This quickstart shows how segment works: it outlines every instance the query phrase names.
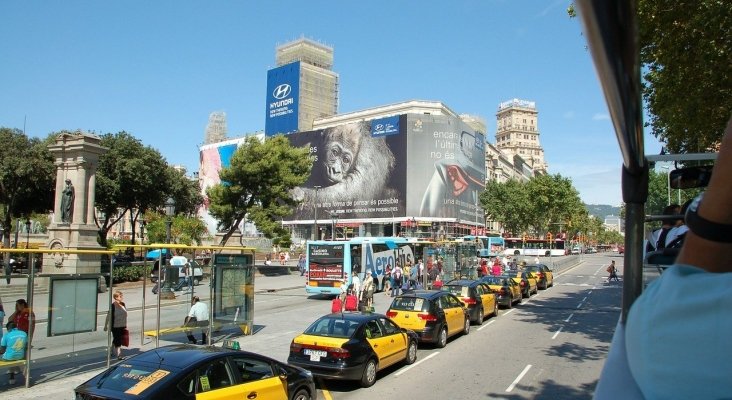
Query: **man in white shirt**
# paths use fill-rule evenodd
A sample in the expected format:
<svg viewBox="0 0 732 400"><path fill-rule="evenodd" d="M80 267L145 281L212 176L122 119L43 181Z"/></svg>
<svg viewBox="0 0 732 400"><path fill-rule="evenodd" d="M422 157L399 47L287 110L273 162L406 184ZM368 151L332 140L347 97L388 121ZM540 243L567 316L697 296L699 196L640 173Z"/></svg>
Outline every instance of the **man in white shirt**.
<svg viewBox="0 0 732 400"><path fill-rule="evenodd" d="M361 282L359 277L358 276L356 271L352 271L352 279L351 283L353 284L353 293L359 300L361 297Z"/></svg>
<svg viewBox="0 0 732 400"><path fill-rule="evenodd" d="M202 344L206 345L206 340L207 338L206 333L209 323L209 308L205 303L201 302L198 296L193 296L191 303L192 305L188 314L185 319L185 325L189 327L201 327L202 339ZM192 330L186 330L186 334L190 343L195 344L197 343Z"/></svg>

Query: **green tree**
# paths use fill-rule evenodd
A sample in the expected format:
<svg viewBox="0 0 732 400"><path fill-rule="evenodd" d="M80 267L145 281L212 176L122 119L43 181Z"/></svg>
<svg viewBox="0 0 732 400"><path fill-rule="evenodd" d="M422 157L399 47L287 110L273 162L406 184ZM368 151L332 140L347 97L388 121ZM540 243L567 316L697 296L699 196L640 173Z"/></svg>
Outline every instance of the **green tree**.
<svg viewBox="0 0 732 400"><path fill-rule="evenodd" d="M222 246L246 218L255 223L259 231L269 238L287 235L287 231L280 223L282 217L289 215L297 203L291 193L294 188L304 183L309 175L312 165L308 149L292 147L286 137L279 135L266 139L263 143L254 137L248 137L232 156L230 166L222 169L220 173L221 183L208 189L207 194L210 200L209 213L219 221L219 229L224 232L221 242Z"/></svg>
<svg viewBox="0 0 732 400"><path fill-rule="evenodd" d="M161 208L170 192L168 166L161 154L156 150L143 145L142 142L125 131L114 134L105 134L101 136L101 145L110 149L100 159L97 175L96 192L96 208L105 214L104 221L97 221L100 229L100 243L106 247L106 237L110 228L128 213L132 213L132 238L134 244L134 231L135 223L141 214L148 210Z"/></svg>
<svg viewBox="0 0 732 400"><path fill-rule="evenodd" d="M2 215L3 234L2 243L7 247L13 226L12 221L13 217L27 216L34 212L47 213L53 209L55 185L55 167L53 163L53 158L47 147L51 138L44 140L36 138L29 138L18 129L0 128L0 142L4 146L0 160L0 215Z"/></svg>
<svg viewBox="0 0 732 400"><path fill-rule="evenodd" d="M529 217L536 233L542 235L551 230L554 224L564 223L579 213L587 214L587 210L580 199L579 194L572 184L571 179L563 177L559 174L553 175L538 175L531 178L527 184L527 190L531 205Z"/></svg>
<svg viewBox="0 0 732 400"><path fill-rule="evenodd" d="M531 207L529 196L526 185L516 180L510 180L506 182L489 181L484 192L480 196L480 202L488 218L501 224L507 232L509 232L516 236L526 231L530 223L528 217L530 213Z"/></svg>
<svg viewBox="0 0 732 400"><path fill-rule="evenodd" d="M203 239L207 237L208 233L206 225L198 217L182 215L177 215L172 218L171 233L171 242L174 243L190 245L195 244L201 245ZM161 213L150 211L144 215L146 223L147 236L150 243L165 243L167 239L167 216Z"/></svg>
<svg viewBox="0 0 732 400"><path fill-rule="evenodd" d="M198 182L189 178L180 170L169 166L167 172L168 176L167 181L167 190L170 196L175 200L176 206L176 214L181 214L191 216L195 214L203 202L203 199Z"/></svg>
<svg viewBox="0 0 732 400"><path fill-rule="evenodd" d="M649 119L646 125L650 127L653 135L666 144L672 153L699 152L716 147L721 140L727 121L732 113L732 71L730 64L732 53L732 8L727 0L638 0L637 12L638 16L640 54L643 67L643 95ZM574 6L570 5L568 12L570 16L575 16Z"/></svg>

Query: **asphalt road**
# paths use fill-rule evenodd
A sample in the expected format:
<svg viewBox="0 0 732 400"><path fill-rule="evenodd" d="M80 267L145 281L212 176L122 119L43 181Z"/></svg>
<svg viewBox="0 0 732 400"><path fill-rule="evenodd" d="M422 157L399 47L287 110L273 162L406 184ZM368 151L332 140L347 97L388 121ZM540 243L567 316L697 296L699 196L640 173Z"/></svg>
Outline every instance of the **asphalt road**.
<svg viewBox="0 0 732 400"><path fill-rule="evenodd" d="M620 311L621 283L604 284L609 257L601 254L582 257L584 262L555 276L555 285L510 310L501 309L499 316L487 319L482 326L472 325L470 335L454 337L443 350L421 345L417 363L411 366L395 366L379 374L379 379L371 389L361 389L357 383L331 381L319 382L319 399L390 399L402 397L427 399L450 398L473 399L590 399L599 376ZM330 300L305 294L302 277L294 275L271 278L273 289L258 291L255 295L255 334L236 339L243 349L267 355L286 362L291 340L318 317L330 312ZM73 388L103 368L106 341L101 333L93 333L87 340L79 335L70 336L63 345L58 345L58 338L36 340L38 347L54 346L58 352L56 365L48 360L35 367L32 389L8 389L0 377L0 395L8 394L15 399L53 397L58 400L73 398ZM163 326L172 326L181 321L187 309L187 304L165 306L161 319ZM133 332L131 354L155 347L154 341L146 337L141 347L139 332ZM379 292L375 297L375 311L385 313L392 298ZM160 345L185 342L183 333L161 337ZM150 308L146 313L146 329L154 328L155 312ZM139 324L141 312L139 308L130 311L130 325ZM218 342L234 336L237 332L225 331L213 336ZM616 263L622 264L622 258L615 256ZM75 353L69 349L84 349Z"/></svg>

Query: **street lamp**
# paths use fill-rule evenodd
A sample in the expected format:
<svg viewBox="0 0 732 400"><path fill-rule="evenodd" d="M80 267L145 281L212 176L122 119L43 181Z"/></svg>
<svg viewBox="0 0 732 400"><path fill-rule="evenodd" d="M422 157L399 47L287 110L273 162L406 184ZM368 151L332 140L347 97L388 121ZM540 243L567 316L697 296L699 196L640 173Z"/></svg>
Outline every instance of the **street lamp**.
<svg viewBox="0 0 732 400"><path fill-rule="evenodd" d="M338 214L334 213L331 213L332 225L332 236L331 240L336 240L336 224L339 217Z"/></svg>
<svg viewBox="0 0 732 400"><path fill-rule="evenodd" d="M671 171L669 166L662 166L662 169L666 169L667 171L667 187L668 201L667 205L670 205L671 203L670 180L670 171Z"/></svg>
<svg viewBox="0 0 732 400"><path fill-rule="evenodd" d="M172 269L169 264L169 260L167 256L170 253L170 249L167 249L165 265L165 280L163 286L159 291L161 298L168 299L174 299L175 295L172 289ZM175 200L170 196L165 203L165 213L167 217L166 222L166 243L171 243L171 236L172 218L175 213ZM160 268L162 268L161 264Z"/></svg>
<svg viewBox="0 0 732 400"><path fill-rule="evenodd" d="M318 190L322 187L318 185L314 185L316 186L313 186L315 190L314 207L314 240L319 240L318 220L317 216L318 208Z"/></svg>

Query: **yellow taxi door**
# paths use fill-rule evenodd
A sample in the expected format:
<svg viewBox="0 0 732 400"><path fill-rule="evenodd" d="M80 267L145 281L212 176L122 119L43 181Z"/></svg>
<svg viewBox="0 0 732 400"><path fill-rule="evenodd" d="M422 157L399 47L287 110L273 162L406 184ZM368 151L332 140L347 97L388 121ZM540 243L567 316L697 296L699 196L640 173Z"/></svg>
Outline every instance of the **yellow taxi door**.
<svg viewBox="0 0 732 400"><path fill-rule="evenodd" d="M196 395L196 400L225 400L260 399L287 400L287 395L285 387L279 377L268 378L246 383L200 393Z"/></svg>
<svg viewBox="0 0 732 400"><path fill-rule="evenodd" d="M389 340L390 353L391 363L396 363L406 358L408 342L408 338L406 333L402 332L400 328L396 324L389 320L383 317L379 318L379 322L382 326L385 335Z"/></svg>
<svg viewBox="0 0 732 400"><path fill-rule="evenodd" d="M224 365L229 376L225 376L223 369L214 365L212 369L203 368L199 370L198 383L196 398L198 400L263 399L287 400L286 382L279 377L279 373L268 360L258 358L254 356L242 356L231 356L232 363ZM226 384L227 379L235 384Z"/></svg>
<svg viewBox="0 0 732 400"><path fill-rule="evenodd" d="M446 293L441 299L448 324L448 334L452 335L463 328L463 315L461 303L458 299L451 295Z"/></svg>
<svg viewBox="0 0 732 400"><path fill-rule="evenodd" d="M495 306L495 296L486 288L482 285L477 285L476 288L477 293L481 301L483 308L484 315L488 315L492 314Z"/></svg>
<svg viewBox="0 0 732 400"><path fill-rule="evenodd" d="M367 322L364 328L364 333L366 340L378 358L379 370L391 364L390 357L392 354L389 337L385 336L377 320L372 320Z"/></svg>

